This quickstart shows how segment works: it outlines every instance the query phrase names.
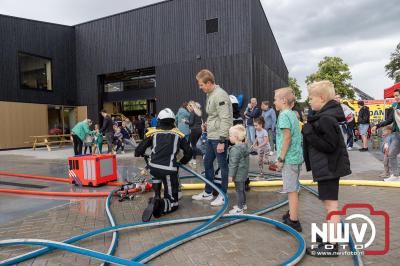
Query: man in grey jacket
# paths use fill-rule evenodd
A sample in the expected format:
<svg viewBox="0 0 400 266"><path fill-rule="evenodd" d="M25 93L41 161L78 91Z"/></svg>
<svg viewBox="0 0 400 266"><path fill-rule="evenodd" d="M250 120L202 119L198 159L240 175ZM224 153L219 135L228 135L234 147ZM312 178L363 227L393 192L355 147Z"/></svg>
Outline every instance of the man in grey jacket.
<svg viewBox="0 0 400 266"><path fill-rule="evenodd" d="M233 116L232 105L229 96L220 86L216 85L214 75L208 70L203 69L199 72L196 77L199 87L207 94L206 105L206 111L208 116L207 121L207 130L208 138L206 146L206 151L204 160L205 176L208 180L212 181L221 188L224 193L227 193L228 179L228 169L227 154L229 131L233 124ZM205 191L193 196L192 199L197 200L213 200L212 187L206 184ZM212 206L219 206L224 204L224 199L223 195L218 195L211 203ZM221 177L219 178L215 176L213 163L216 158L221 172Z"/></svg>

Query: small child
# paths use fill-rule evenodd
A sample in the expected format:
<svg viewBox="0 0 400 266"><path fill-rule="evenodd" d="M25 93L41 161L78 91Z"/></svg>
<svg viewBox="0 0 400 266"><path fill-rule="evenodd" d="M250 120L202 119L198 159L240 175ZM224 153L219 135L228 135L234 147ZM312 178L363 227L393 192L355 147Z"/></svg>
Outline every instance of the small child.
<svg viewBox="0 0 400 266"><path fill-rule="evenodd" d="M114 130L113 143L115 146L113 149L113 154L117 154L118 150L121 149L121 153L124 154L124 150L123 135L121 132L121 128L117 125L115 124L113 127Z"/></svg>
<svg viewBox="0 0 400 266"><path fill-rule="evenodd" d="M128 145L132 147L134 150L137 146L136 142L131 136L131 132L128 128L125 121L122 122L121 132L123 136L123 140L122 140L124 145Z"/></svg>
<svg viewBox="0 0 400 266"><path fill-rule="evenodd" d="M339 127L339 123L346 121L346 119L341 105L335 101L335 91L333 83L327 80L312 83L308 88L310 108L316 113L307 119L307 123L303 126L304 150L304 154L307 171L312 171L313 180L318 183L318 193L327 214L334 211L338 211L339 204L338 200L339 190L339 178L351 174L349 157L342 133ZM319 257L327 257L338 256L338 244L335 239L320 239L316 242L324 242L317 245L313 245L306 250L307 254ZM341 230L340 219L339 215L334 215L326 222L333 224L336 229ZM334 235L338 235L337 230L335 230Z"/></svg>
<svg viewBox="0 0 400 266"><path fill-rule="evenodd" d="M93 152L94 154L97 153L97 149L99 154L102 154L103 138L103 136L101 132L100 131L100 125L96 123L94 133L93 131L94 140L93 145L94 143L94 148Z"/></svg>
<svg viewBox="0 0 400 266"><path fill-rule="evenodd" d="M145 156L147 148L151 148L151 154L149 164L150 174L153 176L152 181L154 193L154 197L150 199L147 206L142 215L142 222L148 222L153 215L156 219L162 215L176 211L179 206L179 179L178 175L179 167L177 160L177 156L180 150L183 150L183 156L180 160L180 164L187 164L192 157L192 150L183 133L178 130L175 126L175 115L171 109L167 108L160 111L158 115L157 127L149 129L143 141L138 146L135 151L135 157ZM162 183L164 188L164 198L161 197Z"/></svg>
<svg viewBox="0 0 400 266"><path fill-rule="evenodd" d="M247 210L245 190L245 183L248 176L249 166L249 150L247 145L244 141L246 136L246 130L243 125L236 125L231 127L229 131L229 136L230 142L234 145L229 148L229 180L233 180L235 184L236 194L236 204L233 209L229 211L229 214L243 214L245 209Z"/></svg>
<svg viewBox="0 0 400 266"><path fill-rule="evenodd" d="M299 177L302 163L303 161L302 138L298 120L295 113L291 108L295 100L293 90L289 87L276 90L274 99L276 108L280 112L278 117L276 129L277 153L278 156L276 165L278 170L282 170L283 188L282 193L288 193L289 207L289 211L282 217L283 222L299 232L301 232L302 228L298 216L299 206L298 193L300 189Z"/></svg>
<svg viewBox="0 0 400 266"><path fill-rule="evenodd" d="M384 158L383 162L384 166L384 172L379 177L386 178L390 176L389 161L388 154L389 156L389 147L394 138L393 131L393 129L391 125L390 125L383 127L382 142L382 153L384 154Z"/></svg>
<svg viewBox="0 0 400 266"><path fill-rule="evenodd" d="M92 132L91 132L85 136L84 143L83 142L84 146L84 153L82 154L86 155L87 154L87 150L89 147L89 154L92 154L92 147L94 138Z"/></svg>
<svg viewBox="0 0 400 266"><path fill-rule="evenodd" d="M270 146L269 141L268 134L267 130L264 129L264 121L263 117L259 117L254 119L254 126L256 130L256 138L255 142L250 149L255 150L258 152L259 160L258 159L259 170L259 177L262 178L264 177L263 167L264 163L264 157L266 156L268 162L268 156L271 149Z"/></svg>

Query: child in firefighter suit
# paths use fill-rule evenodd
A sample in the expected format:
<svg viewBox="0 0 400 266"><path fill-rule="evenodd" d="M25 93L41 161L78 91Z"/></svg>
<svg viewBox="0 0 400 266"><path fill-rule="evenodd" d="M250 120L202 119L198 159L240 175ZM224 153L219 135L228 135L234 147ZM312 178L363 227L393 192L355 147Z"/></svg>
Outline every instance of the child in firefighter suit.
<svg viewBox="0 0 400 266"><path fill-rule="evenodd" d="M144 156L147 148L151 148L151 152L149 164L150 173L153 177L152 181L155 196L149 199L148 205L142 215L142 219L145 223L150 220L153 215L157 219L163 214L169 213L177 210L179 205L178 200L178 192L179 188L177 156L180 150L183 150L183 156L179 162L186 165L192 157L192 151L189 144L185 138L185 135L175 128L175 114L168 108L161 110L157 117L158 121L156 128L150 128L146 134L144 139L135 150L135 157ZM161 197L161 187L163 183L164 189L164 198Z"/></svg>

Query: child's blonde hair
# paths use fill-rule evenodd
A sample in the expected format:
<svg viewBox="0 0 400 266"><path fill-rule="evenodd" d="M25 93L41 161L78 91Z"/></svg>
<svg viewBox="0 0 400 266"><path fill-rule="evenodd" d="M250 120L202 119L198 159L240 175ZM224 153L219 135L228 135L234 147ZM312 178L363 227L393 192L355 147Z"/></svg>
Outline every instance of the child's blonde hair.
<svg viewBox="0 0 400 266"><path fill-rule="evenodd" d="M326 97L326 101L327 101L335 99L336 94L335 90L334 85L331 81L327 80L321 80L323 81L318 81L311 83L308 87L308 91L309 95L311 94L315 94L318 96L322 96Z"/></svg>
<svg viewBox="0 0 400 266"><path fill-rule="evenodd" d="M294 96L293 89L290 87L285 87L283 88L282 88L275 90L275 95L279 95L281 98L285 99L288 105L291 106L295 103L296 99L295 94Z"/></svg>
<svg viewBox="0 0 400 266"><path fill-rule="evenodd" d="M393 127L390 125L386 125L388 126L383 127L383 131L388 131L393 132Z"/></svg>
<svg viewBox="0 0 400 266"><path fill-rule="evenodd" d="M235 136L241 141L243 141L245 139L246 135L246 130L244 126L242 125L235 125L229 129L229 133L231 136Z"/></svg>

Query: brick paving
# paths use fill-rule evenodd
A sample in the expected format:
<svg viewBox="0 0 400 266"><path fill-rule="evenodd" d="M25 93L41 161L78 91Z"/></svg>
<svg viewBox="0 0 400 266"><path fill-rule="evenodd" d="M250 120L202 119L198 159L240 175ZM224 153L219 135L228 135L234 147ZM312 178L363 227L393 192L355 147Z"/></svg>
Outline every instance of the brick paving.
<svg viewBox="0 0 400 266"><path fill-rule="evenodd" d="M247 221L207 235L189 242L151 261L149 265L275 265L290 257L298 247L296 241L287 233L277 230L273 226L253 221ZM108 225L104 212L104 199L87 199L72 199L65 204L50 209L42 210L0 225L0 238L40 238L60 241L75 235ZM397 203L400 202L400 188L386 188L352 186L340 188L341 206L345 203L370 203L378 210L386 210L390 216L390 238L391 245L389 253L383 256L363 256L364 265L398 265L400 257L400 210ZM123 231L122 230L116 255L125 258L130 258L153 246L190 229L199 223ZM303 236L308 244L311 240L310 231L312 222L323 222L324 212L320 202L317 198L303 189L300 194L300 217L303 227ZM63 251L56 251L20 264L18 265L100 265L97 260ZM380 180L376 176L382 169L380 162L371 155L351 152L353 174L348 179ZM148 194L137 197L135 200L121 203L113 200L112 209L118 224L140 221L142 211L147 201ZM192 202L191 195L199 191L185 191L181 207L176 213L171 214L168 218L178 218L209 215L214 213L219 209L210 207L207 203ZM282 199L284 195L275 192L279 188L253 188L248 195L249 212L262 208ZM305 255L300 265L353 265L351 256L343 256L336 258L315 258ZM106 252L111 241L111 234L105 234L78 242L77 245L102 252ZM56 169L62 169L62 161L47 160L32 163L31 171L49 175ZM8 258L36 249L34 246L0 247L0 260ZM383 227L383 220L376 219L377 233L376 242L373 247L382 247L384 239L380 232ZM19 172L29 170L17 164L1 164L0 169ZM286 212L287 205L266 215L271 218L278 219ZM132 159L128 157L120 160L119 164L127 166L132 165ZM7 196L0 194L0 206ZM310 178L309 174L303 173L302 178ZM62 170L57 170L58 176L62 176ZM0 161L7 160L0 154ZM230 190L230 199L235 197ZM135 165L140 165L139 161L135 161ZM32 160L26 157L27 162Z"/></svg>

